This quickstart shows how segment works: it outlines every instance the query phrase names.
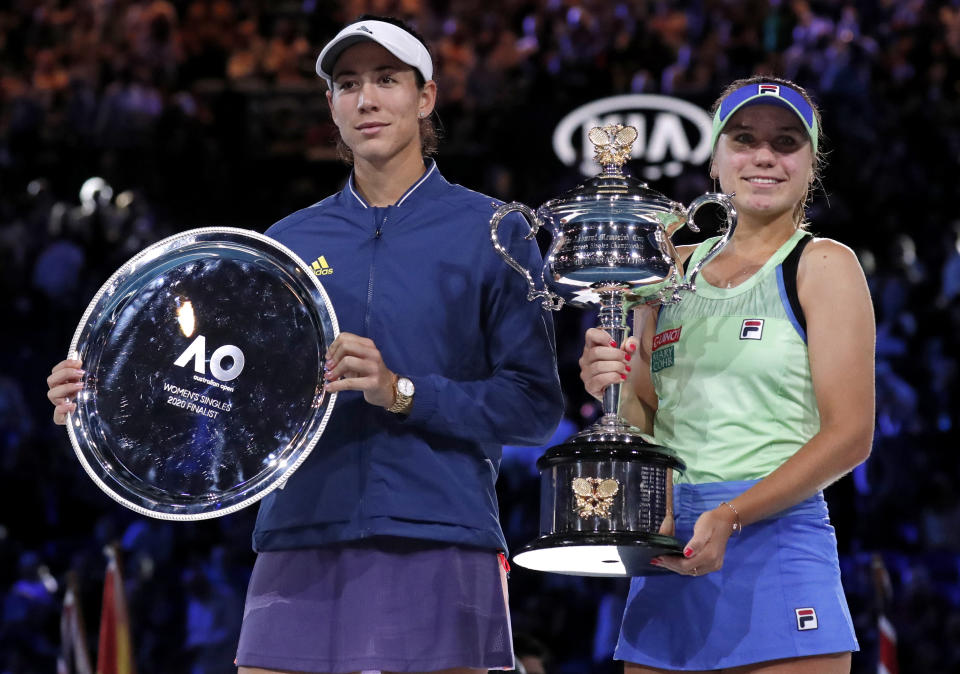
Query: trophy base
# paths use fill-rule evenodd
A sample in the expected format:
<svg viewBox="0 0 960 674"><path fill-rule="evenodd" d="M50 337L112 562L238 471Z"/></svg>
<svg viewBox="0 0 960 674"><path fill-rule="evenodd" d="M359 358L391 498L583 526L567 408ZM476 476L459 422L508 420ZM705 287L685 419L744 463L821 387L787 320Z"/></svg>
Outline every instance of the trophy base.
<svg viewBox="0 0 960 674"><path fill-rule="evenodd" d="M513 556L513 560L517 565L531 570L569 575L604 577L622 577L660 575L670 571L649 564L652 558L660 555L682 554L682 543L673 537L650 533L607 533L574 534L553 534L542 536L524 547Z"/></svg>
<svg viewBox="0 0 960 674"><path fill-rule="evenodd" d="M639 428L626 423L615 414L605 414L598 421L588 428L570 437L565 444L582 444L607 443L625 446L651 446L655 444Z"/></svg>
<svg viewBox="0 0 960 674"><path fill-rule="evenodd" d="M673 537L658 533L670 509L673 472L685 470L685 464L670 449L653 444L624 423L604 424L600 424L547 451L536 463L541 473L540 537L522 548L513 558L517 565L534 570L571 575L615 577L643 576L662 573L663 569L648 564L657 555L682 553L682 542Z"/></svg>

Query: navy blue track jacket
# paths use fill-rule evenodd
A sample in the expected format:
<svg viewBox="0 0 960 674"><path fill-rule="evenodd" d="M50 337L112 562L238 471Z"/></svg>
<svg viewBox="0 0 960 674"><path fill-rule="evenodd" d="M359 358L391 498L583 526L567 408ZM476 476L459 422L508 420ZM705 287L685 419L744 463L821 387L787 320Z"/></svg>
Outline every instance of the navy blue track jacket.
<svg viewBox="0 0 960 674"><path fill-rule="evenodd" d="M361 392L340 392L328 425L314 450L283 487L270 493L261 504L253 538L256 551L303 548L382 535L434 540L497 549L507 549L499 523L495 487L503 444L544 444L558 425L562 412L552 318L537 301L526 300L527 282L501 259L490 242L489 221L496 207L492 198L446 182L431 161L424 175L393 207L368 207L349 181L342 191L273 225L266 233L296 252L308 265L320 260L321 281L334 306L341 330L373 339L389 369L414 381L416 391L411 414L405 418L365 402ZM542 260L535 242L523 240L529 227L514 213L499 226L500 239L518 260L536 273Z"/></svg>

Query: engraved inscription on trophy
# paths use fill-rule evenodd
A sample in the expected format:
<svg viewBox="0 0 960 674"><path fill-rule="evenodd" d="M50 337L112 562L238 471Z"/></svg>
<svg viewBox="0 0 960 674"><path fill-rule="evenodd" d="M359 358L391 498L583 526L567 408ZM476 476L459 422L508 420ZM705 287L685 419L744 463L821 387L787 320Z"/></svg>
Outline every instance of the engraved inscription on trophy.
<svg viewBox="0 0 960 674"><path fill-rule="evenodd" d="M643 466L640 470L641 479L639 493L639 508L638 512L640 516L639 526L648 531L656 531L660 524L653 521L654 517L658 514L655 508L656 484L657 473L662 473L662 470L648 466Z"/></svg>

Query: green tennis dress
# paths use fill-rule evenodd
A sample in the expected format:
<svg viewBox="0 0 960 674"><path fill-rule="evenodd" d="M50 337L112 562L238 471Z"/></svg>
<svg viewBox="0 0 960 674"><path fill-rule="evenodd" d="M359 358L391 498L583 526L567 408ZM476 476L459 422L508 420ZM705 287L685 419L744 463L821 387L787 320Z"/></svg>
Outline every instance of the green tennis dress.
<svg viewBox="0 0 960 674"><path fill-rule="evenodd" d="M686 543L700 514L736 497L781 465L819 431L820 421L810 373L803 318L796 292L796 268L807 233L799 230L750 278L735 288L717 288L699 275L695 293L683 292L681 303L661 307L653 346L651 372L659 403L653 430L657 443L674 449L688 466L673 490L677 538ZM696 578L674 574L633 578L615 658L648 666L680 670L712 670L783 658L858 650L858 646L840 580L836 540L822 492L768 519L753 524L728 541L723 568ZM717 241L711 238L695 249L687 268L692 268Z"/></svg>

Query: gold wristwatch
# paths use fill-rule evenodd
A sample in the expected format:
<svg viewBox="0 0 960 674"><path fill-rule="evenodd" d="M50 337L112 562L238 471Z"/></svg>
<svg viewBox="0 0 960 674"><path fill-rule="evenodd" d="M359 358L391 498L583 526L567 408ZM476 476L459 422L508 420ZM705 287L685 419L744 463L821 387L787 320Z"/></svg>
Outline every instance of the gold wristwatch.
<svg viewBox="0 0 960 674"><path fill-rule="evenodd" d="M415 389L413 382L409 378L397 376L394 382L394 401L387 409L388 412L403 414L409 414L412 408Z"/></svg>

